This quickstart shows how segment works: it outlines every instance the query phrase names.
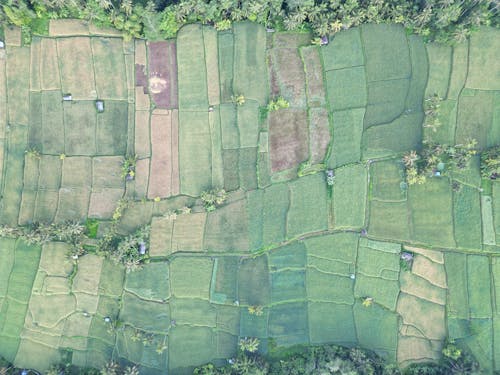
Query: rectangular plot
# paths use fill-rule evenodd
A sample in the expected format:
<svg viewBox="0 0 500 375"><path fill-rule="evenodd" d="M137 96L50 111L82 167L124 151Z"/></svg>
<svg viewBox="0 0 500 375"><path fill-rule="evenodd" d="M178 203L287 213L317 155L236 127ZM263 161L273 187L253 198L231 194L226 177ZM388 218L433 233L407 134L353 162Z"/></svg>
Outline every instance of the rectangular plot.
<svg viewBox="0 0 500 375"><path fill-rule="evenodd" d="M180 189L183 194L197 196L211 185L212 178L210 166L211 164L211 150L210 131L208 123L208 113L198 112L187 112L179 111L179 159L180 181ZM198 150L194 154L192 150Z"/></svg>
<svg viewBox="0 0 500 375"><path fill-rule="evenodd" d="M375 200L370 201L369 232L375 236L388 239L409 240L410 236L411 218L409 218L409 214L407 204L406 202L384 202Z"/></svg>
<svg viewBox="0 0 500 375"><path fill-rule="evenodd" d="M457 99L461 91L464 87L467 76L468 63L469 47L469 43L461 43L453 46L452 59L452 63L449 87L448 92L447 99ZM488 66L487 64L482 66Z"/></svg>
<svg viewBox="0 0 500 375"><path fill-rule="evenodd" d="M398 335L399 319L398 315L374 304L368 308L361 305L361 303L356 303L354 307L354 316L359 346L370 348L380 355L386 358L390 361L394 361L396 356L397 341Z"/></svg>
<svg viewBox="0 0 500 375"><path fill-rule="evenodd" d="M481 209L480 202L480 193L475 189L468 186L464 186L457 192L453 192L454 216L454 226L455 238L458 247L461 247L475 249L482 249Z"/></svg>
<svg viewBox="0 0 500 375"><path fill-rule="evenodd" d="M412 70L410 84L406 100L406 110L421 111L424 98L424 94L428 78L428 72L429 68L426 50L425 49L425 45L422 38L416 35L409 35L408 39L411 61L411 68Z"/></svg>
<svg viewBox="0 0 500 375"><path fill-rule="evenodd" d="M308 299L312 301L333 302L343 304L348 304L352 305L354 302L354 282L348 277L341 276L330 273L320 271L311 267L308 267L306 275L306 286Z"/></svg>
<svg viewBox="0 0 500 375"><path fill-rule="evenodd" d="M157 115L153 112L151 119L151 149L152 155L150 167L150 176L148 190L148 198L152 199L156 197L164 198L172 195L172 144L174 141L172 138L172 117L178 114L171 112L165 115Z"/></svg>
<svg viewBox="0 0 500 375"><path fill-rule="evenodd" d="M367 106L364 121L365 128L390 122L402 115L405 110L406 99L410 84L410 79L394 79L396 80L385 81L369 82L367 86L368 90L367 93Z"/></svg>
<svg viewBox="0 0 500 375"><path fill-rule="evenodd" d="M333 187L334 211L334 215L335 227L340 228L345 227L349 228L356 227L363 227L365 222L365 210L367 190L367 171L364 165L359 164L341 168L336 170L335 183Z"/></svg>
<svg viewBox="0 0 500 375"><path fill-rule="evenodd" d="M186 72L181 65L188 63L196 63L189 60L190 56L199 58L198 65L190 67L195 70L199 68L204 55L199 55L202 47L197 38L190 52L189 40L183 38L181 49L178 54L175 41L148 42L149 80L149 90L153 100L158 108L172 109L179 107L178 90L178 76L182 83L179 89L185 90L189 87L191 78L196 80L196 71L192 72ZM178 75L177 66L178 61L181 68ZM179 43L182 40L178 39ZM188 45L184 46L185 42Z"/></svg>
<svg viewBox="0 0 500 375"><path fill-rule="evenodd" d="M172 236L173 230L174 220L164 217L154 217L151 224L150 247L150 254L152 257L159 256L167 256L171 254L172 250Z"/></svg>
<svg viewBox="0 0 500 375"><path fill-rule="evenodd" d="M58 56L57 51L56 39L42 38L41 41L41 56L40 58L41 62L40 66L41 74L41 86L42 90L53 90L61 88L61 80L59 72Z"/></svg>
<svg viewBox="0 0 500 375"><path fill-rule="evenodd" d="M150 157L151 153L150 128L149 120L150 122L150 116L149 111L144 111L135 111L135 136L134 138L135 142L134 146L135 154L140 158Z"/></svg>
<svg viewBox="0 0 500 375"><path fill-rule="evenodd" d="M68 19L51 19L49 25L49 35L58 37L60 36L89 35L89 30L88 25L84 22L80 20Z"/></svg>
<svg viewBox="0 0 500 375"><path fill-rule="evenodd" d="M96 131L97 117L94 103L90 101L81 101L77 103L64 104L64 133L65 155L95 155L96 151Z"/></svg>
<svg viewBox="0 0 500 375"><path fill-rule="evenodd" d="M174 222L172 236L172 252L183 251L203 251L203 244L205 224L207 217L207 213L194 213L192 214L179 215Z"/></svg>
<svg viewBox="0 0 500 375"><path fill-rule="evenodd" d="M41 38L37 37L33 37L31 42L30 55L31 59L30 66L30 90L35 91L41 91L41 86L40 68L41 66L40 62L41 50Z"/></svg>
<svg viewBox="0 0 500 375"><path fill-rule="evenodd" d="M133 123L129 124L128 118L129 112L129 108L127 103L123 101L107 101L105 104L105 112L97 114L96 145L96 153L99 155L125 155L127 152L127 131L129 127L134 127ZM88 114L92 116L96 109L94 109ZM91 111L89 107L86 111Z"/></svg>
<svg viewBox="0 0 500 375"><path fill-rule="evenodd" d="M177 57L179 85L179 110L198 110L208 108L207 81L204 51L204 43L201 25L189 25L181 29L177 36Z"/></svg>
<svg viewBox="0 0 500 375"><path fill-rule="evenodd" d="M367 276L388 280L397 281L399 278L400 265L399 261L400 257L399 253L390 253L373 249L360 244L358 251L357 266L357 272Z"/></svg>
<svg viewBox="0 0 500 375"><path fill-rule="evenodd" d="M288 210L290 202L288 186L285 184L275 184L266 189L264 194L263 215L263 245L265 246L269 244L278 243L285 239L286 231L286 223Z"/></svg>
<svg viewBox="0 0 500 375"><path fill-rule="evenodd" d="M497 90L500 83L500 74L498 70L494 68L500 59L499 50L500 52L500 45L497 30L488 28L482 28L479 32L473 35L470 40L470 59L467 80L467 87L486 90ZM491 67L493 70L485 69L485 67Z"/></svg>
<svg viewBox="0 0 500 375"><path fill-rule="evenodd" d="M234 48L234 40L232 32L227 31L218 33L218 52L219 68L220 90L220 99L222 103L231 101L231 97L233 94L233 70Z"/></svg>
<svg viewBox="0 0 500 375"><path fill-rule="evenodd" d="M309 153L308 144L307 112L303 110L282 109L277 111L270 112L269 117L269 135L270 155L272 172L277 172L296 167L308 158Z"/></svg>
<svg viewBox="0 0 500 375"><path fill-rule="evenodd" d="M172 329L169 338L169 373L187 373L186 369L206 363L216 357L216 351L217 345L215 341L216 337L211 328L203 327L198 327L180 326ZM196 353L196 357L194 360L192 353Z"/></svg>
<svg viewBox="0 0 500 375"><path fill-rule="evenodd" d="M327 45L321 48L321 51L323 59L323 66L326 71L330 70L347 68L364 64L363 48L361 43L360 32L360 28L353 28L337 33L331 42Z"/></svg>
<svg viewBox="0 0 500 375"><path fill-rule="evenodd" d="M399 298L397 310L405 324L417 329L420 334L429 339L434 340L443 340L446 336L445 307L407 294L402 293Z"/></svg>
<svg viewBox="0 0 500 375"><path fill-rule="evenodd" d="M40 222L52 222L56 214L58 204L59 196L59 190L39 190L37 194L36 203L34 214L33 221Z"/></svg>
<svg viewBox="0 0 500 375"><path fill-rule="evenodd" d="M57 206L57 211L55 221L60 223L66 221L83 221L87 216L90 198L90 189L66 188L62 187L59 192L59 200Z"/></svg>
<svg viewBox="0 0 500 375"><path fill-rule="evenodd" d="M362 155L363 159L376 158L386 156L391 156L395 153L405 152L409 150L419 149L422 136L422 122L425 115L421 112L414 112L397 118L393 122L368 128L363 134L362 139Z"/></svg>
<svg viewBox="0 0 500 375"><path fill-rule="evenodd" d="M462 95L459 100L458 105L458 113L455 138L455 142L458 144L466 142L469 137L478 140L478 148L492 147L500 143L500 134L498 134L497 128L493 123L493 117L494 109L499 100L495 93L490 91L476 91L473 96L468 96Z"/></svg>
<svg viewBox="0 0 500 375"><path fill-rule="evenodd" d="M258 143L259 125L259 105L256 101L252 100L246 100L244 106L237 106L237 121L240 139L239 142L240 147L256 147Z"/></svg>
<svg viewBox="0 0 500 375"><path fill-rule="evenodd" d="M2 59L0 62L0 138L5 138L5 129L7 122L8 118L7 113L7 102L6 71L6 60Z"/></svg>
<svg viewBox="0 0 500 375"><path fill-rule="evenodd" d="M264 190L259 189L247 192L247 206L248 224L248 228L249 244L250 250L258 249L262 247L263 243L263 206Z"/></svg>
<svg viewBox="0 0 500 375"><path fill-rule="evenodd" d="M18 214L21 201L21 197L23 184L23 176L24 154L27 142L27 127L15 126L10 129L8 144L8 152L4 159L4 181L3 194L0 207L1 212L0 219L0 223L16 226L18 219Z"/></svg>
<svg viewBox="0 0 500 375"><path fill-rule="evenodd" d="M127 93L125 62L122 47L123 43L121 38L110 38L100 37L98 38L92 38L91 41L94 65L97 94L100 99L127 99Z"/></svg>
<svg viewBox="0 0 500 375"><path fill-rule="evenodd" d="M389 160L387 161L383 161L372 163L370 167L371 184L372 194L374 198L382 200L396 201L405 199L405 195L400 187L403 171L399 162L395 160Z"/></svg>
<svg viewBox="0 0 500 375"><path fill-rule="evenodd" d="M492 198L489 196L485 196L481 195L481 207L482 227L483 243L487 245L496 245L496 236L493 216L492 203Z"/></svg>
<svg viewBox="0 0 500 375"><path fill-rule="evenodd" d="M62 187L68 187L77 188L86 187L90 188L92 181L92 159L89 157L70 157L65 159L63 163L62 176Z"/></svg>
<svg viewBox="0 0 500 375"><path fill-rule="evenodd" d="M247 214L245 208L245 200L240 200L219 208L208 214L204 240L204 249L215 251L247 251L249 246L248 241Z"/></svg>
<svg viewBox="0 0 500 375"><path fill-rule="evenodd" d="M36 191L24 189L22 194L22 198L21 202L19 215L18 222L19 225L27 225L33 221L36 199L37 192Z"/></svg>
<svg viewBox="0 0 500 375"><path fill-rule="evenodd" d="M162 331L167 330L170 324L170 310L169 305L165 303L161 303L145 301L129 293L124 293L123 306L120 312L120 319L129 323L140 329L147 330Z"/></svg>
<svg viewBox="0 0 500 375"><path fill-rule="evenodd" d="M241 313L240 328L239 335L243 337L247 337L268 338L268 317L269 313L268 309L264 309L262 315L258 316L254 314L250 314L247 309L242 309Z"/></svg>
<svg viewBox="0 0 500 375"><path fill-rule="evenodd" d="M358 234L345 232L332 235L325 235L306 239L305 242L307 249L308 260L308 265L322 272L342 275L348 277L354 272L358 243Z"/></svg>
<svg viewBox="0 0 500 375"><path fill-rule="evenodd" d="M208 101L210 105L218 105L220 102L219 76L218 57L218 32L212 27L206 25L203 29L203 35L205 59L206 65L207 83Z"/></svg>
<svg viewBox="0 0 500 375"><path fill-rule="evenodd" d="M209 303L209 301L193 299L174 299L169 303L171 308L171 317L175 320L176 324L182 324L198 326L212 327L216 327L216 310L214 306Z"/></svg>
<svg viewBox="0 0 500 375"><path fill-rule="evenodd" d="M270 302L271 293L270 280L267 257L265 256L260 256L255 258L247 258L242 260L238 274L238 298L240 304L254 306L264 306Z"/></svg>
<svg viewBox="0 0 500 375"><path fill-rule="evenodd" d="M434 303L444 306L446 303L447 293L446 289L438 287L430 282L426 279L415 274L410 272L401 272L400 283L401 291L405 293L425 300Z"/></svg>
<svg viewBox="0 0 500 375"><path fill-rule="evenodd" d="M274 271L287 268L304 268L306 264L306 249L303 242L296 242L273 250L269 254L269 259L270 267L271 271Z"/></svg>
<svg viewBox="0 0 500 375"><path fill-rule="evenodd" d="M403 78L409 78L411 71L410 58L407 40L404 28L399 25L379 24L365 24L362 28L362 39L364 46L364 51L366 58L367 81L376 81Z"/></svg>
<svg viewBox="0 0 500 375"><path fill-rule="evenodd" d="M239 148L240 144L240 138L237 117L237 107L232 103L230 104L222 104L220 107L221 129L222 137L222 147L225 149L232 149Z"/></svg>
<svg viewBox="0 0 500 375"><path fill-rule="evenodd" d="M116 208L118 201L123 198L124 193L124 189L116 188L93 188L90 197L89 207L87 216L91 218L106 219L111 219Z"/></svg>
<svg viewBox="0 0 500 375"><path fill-rule="evenodd" d="M429 97L435 94L442 98L446 98L448 90L451 72L452 54L452 47L434 43L430 44L426 44L426 48L429 62L429 73L428 84L424 96Z"/></svg>
<svg viewBox="0 0 500 375"><path fill-rule="evenodd" d="M307 303L296 302L278 305L271 308L269 316L269 335L275 339L278 345L290 345L302 343L309 341L309 334L307 312Z"/></svg>
<svg viewBox="0 0 500 375"><path fill-rule="evenodd" d="M224 185L224 189L227 191L231 191L236 190L240 187L239 174L239 151L236 149L231 149L227 150L223 150L223 167Z"/></svg>
<svg viewBox="0 0 500 375"><path fill-rule="evenodd" d="M29 147L35 148L39 151L43 151L43 143L42 145L43 137L43 132L42 115L41 117L42 109L42 92L30 92L30 108L29 119L30 123L29 128L28 141Z"/></svg>
<svg viewBox="0 0 500 375"><path fill-rule="evenodd" d="M355 162L359 162L361 157L361 142L363 130L363 121L365 113L365 108L358 108L344 111L333 112L332 116L333 122L333 143L328 162L328 167L333 168Z"/></svg>
<svg viewBox="0 0 500 375"><path fill-rule="evenodd" d="M271 287L272 303L276 303L291 300L303 300L307 299L306 288L305 270L284 270L282 271L270 273L271 279Z"/></svg>
<svg viewBox="0 0 500 375"><path fill-rule="evenodd" d="M306 91L308 107L317 107L325 105L325 99L326 95L323 80L323 74L320 55L320 49L316 46L308 46L300 48L300 53L304 66L306 85Z"/></svg>
<svg viewBox="0 0 500 375"><path fill-rule="evenodd" d="M248 22L233 24L234 40L234 73L233 90L236 95L243 94L245 97L256 100L261 105L265 105L268 100L268 90L266 60L265 61L266 39L266 32L264 26Z"/></svg>
<svg viewBox="0 0 500 375"><path fill-rule="evenodd" d="M467 287L467 260L466 255L455 253L444 253L448 290L448 298L447 302L448 310L448 314L451 316L465 319L469 319L469 309Z"/></svg>
<svg viewBox="0 0 500 375"><path fill-rule="evenodd" d="M11 25L11 26L3 28L3 35L5 38L5 44L8 46L21 46L22 40L21 28Z"/></svg>
<svg viewBox="0 0 500 375"><path fill-rule="evenodd" d="M10 47L6 65L7 91L8 99L9 103L14 104L9 106L8 116L10 124L28 125L29 121L29 98L30 76L30 49L25 47Z"/></svg>
<svg viewBox="0 0 500 375"><path fill-rule="evenodd" d="M315 232L327 229L328 225L327 198L327 186L322 173L315 174L303 177L291 183L290 188L291 195L290 200L291 204L288 212L287 221L287 237L292 237L310 232Z"/></svg>
<svg viewBox="0 0 500 375"><path fill-rule="evenodd" d="M453 219L451 189L450 185L447 179L437 179L428 182L422 185L412 185L408 193L412 216L412 220L414 239L420 242L438 244L445 246L454 246L455 242L453 236Z"/></svg>
<svg viewBox="0 0 500 375"><path fill-rule="evenodd" d="M357 340L352 307L348 305L332 303L318 302L309 302L308 307L309 330L311 343L316 344L330 343L332 342L346 345L354 345Z"/></svg>
<svg viewBox="0 0 500 375"><path fill-rule="evenodd" d="M324 160L327 153L331 138L329 119L328 113L325 108L309 108L308 112L309 126L309 156L312 164L323 163Z"/></svg>
<svg viewBox="0 0 500 375"><path fill-rule="evenodd" d="M378 304L393 311L395 310L400 290L399 284L397 280L387 280L377 277L372 277L361 274L357 274L354 292L355 297L360 298L371 297Z"/></svg>
<svg viewBox="0 0 500 375"><path fill-rule="evenodd" d="M156 262L154 263L146 264L140 269L134 272L127 273L124 288L130 292L145 300L160 302L167 300L170 296L169 283L169 272L168 263L164 262Z"/></svg>
<svg viewBox="0 0 500 375"><path fill-rule="evenodd" d="M270 62L276 73L280 90L280 94L289 101L291 107L296 108L302 108L306 106L306 97L305 76L304 67L297 48L275 48L270 51L271 58ZM287 47L295 47L291 42Z"/></svg>
<svg viewBox="0 0 500 375"><path fill-rule="evenodd" d="M39 162L39 176L38 187L41 189L59 189L61 183L62 169L62 162L58 156L42 155Z"/></svg>
<svg viewBox="0 0 500 375"><path fill-rule="evenodd" d="M470 313L471 318L490 318L492 313L491 301L490 278L490 273L484 271L489 269L489 262L488 257L484 256L468 255L467 258L468 298Z"/></svg>
<svg viewBox="0 0 500 375"><path fill-rule="evenodd" d="M212 279L211 292L211 302L227 303L231 303L237 299L237 282L239 262L239 257L222 257L217 259L214 268L214 274Z"/></svg>
<svg viewBox="0 0 500 375"><path fill-rule="evenodd" d="M216 108L213 112L209 112L210 135L211 141L211 152L212 158L211 162L212 170L212 186L217 187L224 187L224 174L222 142L221 124L221 120L219 108Z"/></svg>
<svg viewBox="0 0 500 375"><path fill-rule="evenodd" d="M209 292L212 273L213 261L209 258L201 257L197 258L191 257L181 257L177 258L174 258L170 264L170 275L172 296L180 298L182 297L191 298L209 299Z"/></svg>
<svg viewBox="0 0 500 375"><path fill-rule="evenodd" d="M119 156L109 156L105 157L95 157L91 159L92 165L92 181L91 183L93 188L109 188L124 189L124 182L121 174L121 170L123 162L123 157ZM85 168L88 165L86 159L80 159L85 161ZM72 164L74 162L73 158L68 158ZM85 180L82 184L87 184ZM66 167L63 171L67 172ZM87 174L85 178L89 177Z"/></svg>
<svg viewBox="0 0 500 375"><path fill-rule="evenodd" d="M329 71L325 73L325 77L326 81L328 98L331 109L335 111L346 109L364 107L367 103L367 91L365 71L364 66L356 67L339 70Z"/></svg>
<svg viewBox="0 0 500 375"><path fill-rule="evenodd" d="M238 168L240 176L240 187L247 191L251 190L256 189L258 184L257 177L257 154L258 156L257 148L241 148L239 151L239 164Z"/></svg>
<svg viewBox="0 0 500 375"><path fill-rule="evenodd" d="M60 91L42 91L41 104L42 104L41 113L42 129L41 133L42 153L53 154L60 154L65 152L65 137L63 105L62 104ZM68 124L73 128L78 128L79 123L72 123ZM82 139L78 139L79 143Z"/></svg>
<svg viewBox="0 0 500 375"><path fill-rule="evenodd" d="M95 99L97 96L94 77L94 68L92 58L92 52L90 38L86 37L72 37L68 38L57 38L57 50L59 58L59 64L61 75L62 91L65 93L71 93L74 99Z"/></svg>

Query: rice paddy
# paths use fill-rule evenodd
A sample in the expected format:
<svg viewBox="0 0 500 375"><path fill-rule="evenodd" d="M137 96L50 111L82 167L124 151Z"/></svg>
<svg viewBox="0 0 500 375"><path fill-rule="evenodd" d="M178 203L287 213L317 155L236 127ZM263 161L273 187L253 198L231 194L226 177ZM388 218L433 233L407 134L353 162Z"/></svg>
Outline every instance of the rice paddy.
<svg viewBox="0 0 500 375"><path fill-rule="evenodd" d="M257 337L261 353L289 345L332 343L368 348L403 366L416 361L438 360L445 340L451 339L468 348L487 371L500 370L499 318L500 272L500 184L493 180L491 189L482 189L477 159L458 175L429 178L425 184L406 187L401 159L403 152L421 148L425 138L456 145L473 136L482 148L500 144L499 30L482 28L469 41L452 47L424 43L397 25L368 25L337 33L326 46L311 45L309 33L267 32L263 26L247 22L235 23L231 30L217 31L208 25L183 26L176 39L162 42L124 41L120 34L71 20L51 20L49 37L36 36L30 45L22 45L17 28L5 33L6 48L0 51L0 224L11 226L97 219L101 229L110 226L120 201L128 201L116 228L124 235L150 224L149 262L133 273L91 252L76 259L67 256L69 246L61 241L32 246L21 239L0 238L0 355L20 367L44 371L64 359L77 366L102 367L108 360L138 364L143 374L183 374L206 362L222 363L237 354L239 338ZM443 99L438 129L423 128L424 98L437 94ZM206 210L199 195L213 188L225 188L229 197L219 208ZM123 159L135 156L134 176L124 177ZM289 106L272 111L267 104L281 96ZM333 187L327 184L325 168L334 171ZM403 252L412 258L408 264L400 259ZM102 113L96 106L96 100L105 102Z"/></svg>

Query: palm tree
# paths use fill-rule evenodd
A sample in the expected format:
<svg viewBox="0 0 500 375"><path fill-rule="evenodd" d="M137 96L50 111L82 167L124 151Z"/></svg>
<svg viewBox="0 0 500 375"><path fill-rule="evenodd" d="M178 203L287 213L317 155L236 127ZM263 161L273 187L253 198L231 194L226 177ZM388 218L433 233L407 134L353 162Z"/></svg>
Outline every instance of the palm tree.
<svg viewBox="0 0 500 375"><path fill-rule="evenodd" d="M415 150L413 150L408 153L406 153L403 157L403 162L405 166L405 167L409 168L413 167L420 157L419 156Z"/></svg>
<svg viewBox="0 0 500 375"><path fill-rule="evenodd" d="M239 340L239 347L242 352L247 352L254 353L258 350L259 344L260 342L258 338L250 338L246 337L244 338Z"/></svg>

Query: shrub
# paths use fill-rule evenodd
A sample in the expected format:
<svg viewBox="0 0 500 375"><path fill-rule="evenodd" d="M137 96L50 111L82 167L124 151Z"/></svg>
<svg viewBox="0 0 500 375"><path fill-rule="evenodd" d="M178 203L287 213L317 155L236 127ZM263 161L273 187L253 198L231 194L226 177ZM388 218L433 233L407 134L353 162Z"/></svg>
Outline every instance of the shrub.
<svg viewBox="0 0 500 375"><path fill-rule="evenodd" d="M200 197L207 212L210 212L214 210L219 206L223 204L227 198L227 194L224 189L213 189L202 192Z"/></svg>

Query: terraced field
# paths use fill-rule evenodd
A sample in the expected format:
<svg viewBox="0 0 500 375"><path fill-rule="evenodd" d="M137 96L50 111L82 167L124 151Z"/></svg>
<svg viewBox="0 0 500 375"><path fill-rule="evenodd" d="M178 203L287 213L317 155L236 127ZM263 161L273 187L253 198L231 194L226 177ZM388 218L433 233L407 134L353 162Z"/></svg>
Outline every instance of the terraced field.
<svg viewBox="0 0 500 375"><path fill-rule="evenodd" d="M188 373L194 366L210 361L221 363L236 354L239 337L258 337L261 352L285 345L332 343L364 346L400 364L439 358L446 336L468 347L486 370L500 370L500 290L500 184L481 184L478 158L461 174L431 178L424 184L403 189L402 152L420 148L424 137L452 145L475 137L482 148L500 144L500 40L498 30L484 29L474 34L469 42L453 47L427 44L395 25L367 25L338 33L327 46L311 46L309 34L271 33L253 23L236 23L230 31L217 32L210 26L188 25L181 29L176 40L161 42L125 41L113 31L99 29L72 20L51 21L49 37L35 37L30 46L22 46L20 29L4 29L6 48L0 51L0 223L13 226L39 222L98 219L104 229L122 197L131 201L118 226L124 234L151 223L150 263L134 273L90 253L75 261L66 256L68 245L57 242L35 247L7 237L0 240L0 354L20 367L43 370L65 359L76 365L100 367L110 359L138 363L145 374ZM423 99L437 93L443 98L438 131L423 127ZM223 206L207 213L197 197L211 187L224 187L230 196ZM126 182L120 174L124 155L138 155L135 180ZM282 95L291 106L263 115L269 100ZM411 270L401 266L402 251L414 253ZM335 170L335 182L330 192L323 169ZM191 213L173 215L171 211L192 206ZM104 100L104 113L95 110L95 99ZM262 306L262 314L250 314L249 306ZM233 102L238 94L246 97L243 106ZM451 179L460 183L459 190L451 188ZM72 95L72 101L62 101L64 93ZM368 296L374 302L369 306L363 303Z"/></svg>

